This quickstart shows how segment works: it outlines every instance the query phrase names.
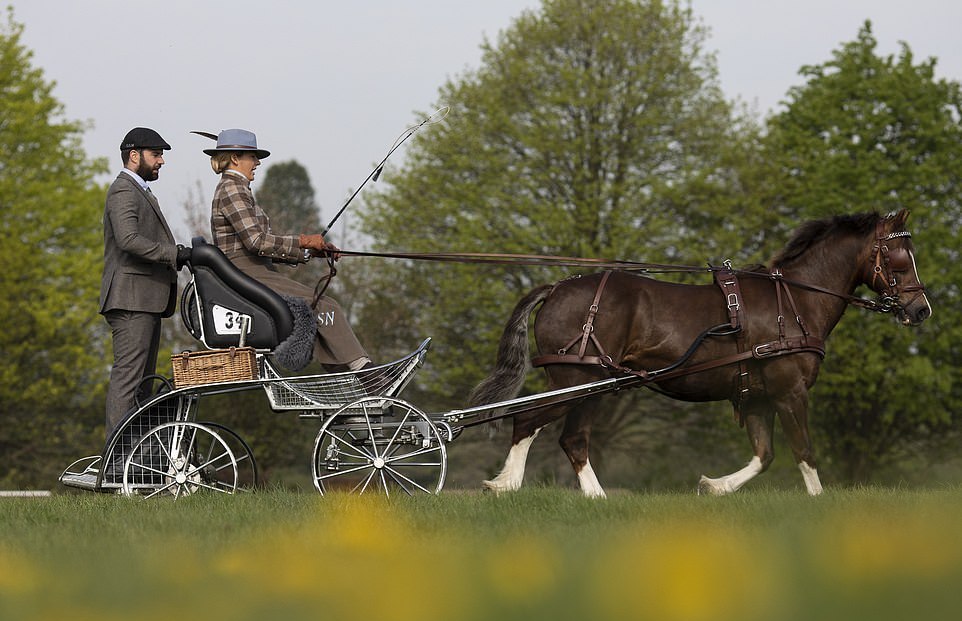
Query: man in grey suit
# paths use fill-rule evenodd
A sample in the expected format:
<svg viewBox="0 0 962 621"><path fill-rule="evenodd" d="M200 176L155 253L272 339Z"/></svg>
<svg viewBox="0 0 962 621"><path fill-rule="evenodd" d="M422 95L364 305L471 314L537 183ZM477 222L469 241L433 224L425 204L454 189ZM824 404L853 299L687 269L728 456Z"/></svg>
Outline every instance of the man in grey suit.
<svg viewBox="0 0 962 621"><path fill-rule="evenodd" d="M100 309L112 331L113 361L106 401L106 432L107 438L135 404L135 399L148 396L137 391L150 389L140 384L144 378L155 373L160 338L161 318L172 316L175 307L177 292L177 272L189 257L189 250L177 245L158 203L147 183L156 180L164 163L163 152L172 149L155 130L139 127L131 130L123 139L120 149L124 168L110 187L106 196L104 218L104 266L100 297Z"/></svg>

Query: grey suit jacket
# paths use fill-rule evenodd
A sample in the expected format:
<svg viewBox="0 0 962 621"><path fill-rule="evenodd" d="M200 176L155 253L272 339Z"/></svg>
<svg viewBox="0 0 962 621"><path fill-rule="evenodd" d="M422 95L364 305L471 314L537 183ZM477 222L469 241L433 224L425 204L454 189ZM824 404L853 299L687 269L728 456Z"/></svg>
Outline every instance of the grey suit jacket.
<svg viewBox="0 0 962 621"><path fill-rule="evenodd" d="M106 199L104 217L104 263L100 299L100 312L105 313L112 310L122 310L157 313L165 317L172 315L176 304L177 275L176 268L177 246L156 198L143 190L137 182L126 173L121 172L109 188Z"/></svg>

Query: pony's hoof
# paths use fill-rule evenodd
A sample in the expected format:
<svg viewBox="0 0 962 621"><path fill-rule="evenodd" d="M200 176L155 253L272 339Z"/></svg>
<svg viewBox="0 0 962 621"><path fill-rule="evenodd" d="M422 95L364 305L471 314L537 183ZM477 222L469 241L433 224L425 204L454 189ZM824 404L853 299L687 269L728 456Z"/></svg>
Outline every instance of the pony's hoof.
<svg viewBox="0 0 962 621"><path fill-rule="evenodd" d="M723 486L719 485L717 481L709 478L705 476L701 476L698 484L697 491L698 495L703 495L720 496L728 493Z"/></svg>
<svg viewBox="0 0 962 621"><path fill-rule="evenodd" d="M493 493L496 495L501 495L499 494L505 490L492 481L484 480L486 481L482 481L482 493Z"/></svg>

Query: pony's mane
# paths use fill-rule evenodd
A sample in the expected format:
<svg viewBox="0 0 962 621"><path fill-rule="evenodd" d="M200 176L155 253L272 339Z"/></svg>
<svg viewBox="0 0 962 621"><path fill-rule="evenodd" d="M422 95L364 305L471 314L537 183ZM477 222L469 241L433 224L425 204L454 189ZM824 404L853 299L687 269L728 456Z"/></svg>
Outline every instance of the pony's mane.
<svg viewBox="0 0 962 621"><path fill-rule="evenodd" d="M839 235L862 235L873 230L880 217L877 212L848 215L839 215L819 220L810 221L800 226L794 233L787 245L771 259L772 266L784 266L799 258L813 245L827 238Z"/></svg>

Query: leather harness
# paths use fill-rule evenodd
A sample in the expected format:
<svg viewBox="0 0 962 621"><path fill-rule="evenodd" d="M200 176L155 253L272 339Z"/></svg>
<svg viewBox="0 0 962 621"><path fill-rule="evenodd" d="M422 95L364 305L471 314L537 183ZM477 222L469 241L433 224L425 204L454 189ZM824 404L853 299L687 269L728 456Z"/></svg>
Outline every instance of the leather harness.
<svg viewBox="0 0 962 621"><path fill-rule="evenodd" d="M744 308L738 278L730 263L726 262L724 267L714 270L714 279L723 294L730 322L719 327L730 328L722 334L733 335L736 341L737 353L724 357L687 366L670 367L661 371L634 370L615 362L594 334L594 321L599 311L604 290L612 271L604 271L587 314L582 332L555 354L547 354L535 357L532 361L534 367L556 364L598 365L636 376L647 382L659 382L734 364L739 366L737 384L734 388L732 399L738 417L738 405L749 397L753 391L752 380L749 370L749 361L763 360L784 355L805 352L825 356L824 340L810 333L798 311L789 287L776 267L768 275L775 284L777 310L778 339L746 348L746 336L743 329ZM786 335L784 306L786 301L802 334L790 337ZM597 355L586 354L589 342L597 351ZM577 353L568 353L577 344Z"/></svg>

